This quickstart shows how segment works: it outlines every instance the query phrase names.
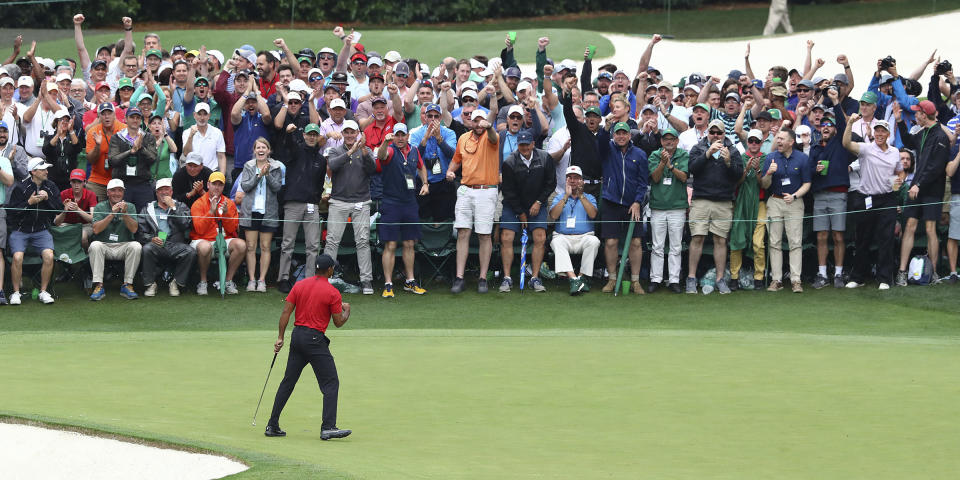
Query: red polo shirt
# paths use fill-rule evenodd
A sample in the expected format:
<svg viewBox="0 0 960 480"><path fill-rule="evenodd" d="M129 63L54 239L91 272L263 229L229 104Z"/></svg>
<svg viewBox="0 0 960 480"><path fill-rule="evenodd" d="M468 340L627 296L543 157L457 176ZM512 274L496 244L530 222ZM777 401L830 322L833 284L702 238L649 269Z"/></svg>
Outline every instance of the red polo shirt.
<svg viewBox="0 0 960 480"><path fill-rule="evenodd" d="M393 116L388 115L383 126L378 128L376 121L372 121L363 132L366 146L372 150L380 146L383 142L386 135L392 132L392 128L397 122Z"/></svg>
<svg viewBox="0 0 960 480"><path fill-rule="evenodd" d="M77 203L80 210L89 213L98 202L95 194L91 191L85 188L84 188L80 199ZM72 213L67 213L64 219L64 223L71 224L81 224L86 222L76 213ZM71 187L60 191L61 201L64 203L69 200L75 200Z"/></svg>
<svg viewBox="0 0 960 480"><path fill-rule="evenodd" d="M324 332L330 323L331 314L342 313L342 297L339 291L331 285L326 277L316 275L296 283L287 296L286 301L295 304L295 326L303 326Z"/></svg>

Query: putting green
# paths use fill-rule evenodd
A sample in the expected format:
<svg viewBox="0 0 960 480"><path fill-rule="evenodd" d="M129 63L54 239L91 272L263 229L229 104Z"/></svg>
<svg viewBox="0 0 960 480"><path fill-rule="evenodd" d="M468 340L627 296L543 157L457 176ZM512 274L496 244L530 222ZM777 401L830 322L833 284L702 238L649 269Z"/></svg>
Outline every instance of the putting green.
<svg viewBox="0 0 960 480"><path fill-rule="evenodd" d="M356 432L346 440L320 442L320 395L311 371L306 369L280 421L289 436L278 440L261 435L285 364L286 348L274 369L255 428L250 422L271 356L272 331L91 333L6 333L0 337L0 400L4 413L56 421L215 449L246 459L253 467L236 478L272 478L282 473L295 477L323 475L339 478L949 478L960 468L955 448L960 438L956 425L960 350L956 339L633 330L370 330L334 331L332 346L341 376L339 424Z"/></svg>

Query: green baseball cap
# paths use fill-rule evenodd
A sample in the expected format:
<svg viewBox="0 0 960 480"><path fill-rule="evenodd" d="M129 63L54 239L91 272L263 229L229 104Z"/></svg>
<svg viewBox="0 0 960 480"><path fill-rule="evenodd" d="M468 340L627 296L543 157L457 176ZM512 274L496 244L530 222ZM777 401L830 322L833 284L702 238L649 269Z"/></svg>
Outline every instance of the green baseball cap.
<svg viewBox="0 0 960 480"><path fill-rule="evenodd" d="M778 109L769 109L768 112L774 120L781 120L782 118L781 111Z"/></svg>
<svg viewBox="0 0 960 480"><path fill-rule="evenodd" d="M708 105L704 103L697 103L693 108L693 109L700 108L705 110L705 111L709 113L711 111L711 107Z"/></svg>
<svg viewBox="0 0 960 480"><path fill-rule="evenodd" d="M155 56L162 59L162 53L160 50L156 49L151 49L146 52L147 57L151 56Z"/></svg>
<svg viewBox="0 0 960 480"><path fill-rule="evenodd" d="M671 135L675 137L676 138L680 137L679 136L678 132L673 128L672 127L668 127L662 131L661 136L662 137L667 135Z"/></svg>
<svg viewBox="0 0 960 480"><path fill-rule="evenodd" d="M861 96L860 101L865 102L871 104L876 104L878 101L878 96L875 92L867 91Z"/></svg>
<svg viewBox="0 0 960 480"><path fill-rule="evenodd" d="M209 81L206 77L200 76L195 79L194 84L196 86L200 83L202 82L207 84L208 87L209 85Z"/></svg>
<svg viewBox="0 0 960 480"><path fill-rule="evenodd" d="M594 114L602 117L602 114L599 108L595 106L593 106L586 109L585 114Z"/></svg>
<svg viewBox="0 0 960 480"><path fill-rule="evenodd" d="M630 132L630 127L628 123L624 122L618 122L614 125L613 130L613 132L622 131Z"/></svg>
<svg viewBox="0 0 960 480"><path fill-rule="evenodd" d="M124 77L125 78L121 78L118 82L118 90L123 88L126 87L134 88L133 82L130 78Z"/></svg>
<svg viewBox="0 0 960 480"><path fill-rule="evenodd" d="M306 125L304 129L305 134L309 133L313 133L320 134L321 132L318 126L319 125L313 124L315 123L311 123L307 125Z"/></svg>
<svg viewBox="0 0 960 480"><path fill-rule="evenodd" d="M55 66L58 67L64 66L69 67L72 65L65 59L60 59L55 62Z"/></svg>

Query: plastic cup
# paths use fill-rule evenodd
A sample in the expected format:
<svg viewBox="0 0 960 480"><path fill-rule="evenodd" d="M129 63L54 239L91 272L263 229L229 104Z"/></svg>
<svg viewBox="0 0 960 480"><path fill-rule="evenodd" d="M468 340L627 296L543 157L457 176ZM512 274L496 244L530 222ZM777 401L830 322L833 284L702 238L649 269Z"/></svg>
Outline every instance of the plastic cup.
<svg viewBox="0 0 960 480"><path fill-rule="evenodd" d="M596 52L596 46L594 45L588 45L588 59L592 60Z"/></svg>
<svg viewBox="0 0 960 480"><path fill-rule="evenodd" d="M622 281L621 284L621 292L623 295L627 295L630 293L631 283L630 281Z"/></svg>
<svg viewBox="0 0 960 480"><path fill-rule="evenodd" d="M821 176L826 176L828 172L830 161L828 160L820 160L818 164L823 165L823 171L819 172Z"/></svg>
<svg viewBox="0 0 960 480"><path fill-rule="evenodd" d="M516 31L511 31L509 32L508 33L508 37L511 44L512 45L514 45L516 41L517 33Z"/></svg>
<svg viewBox="0 0 960 480"><path fill-rule="evenodd" d="M167 238L167 232L161 231L156 235L161 239L161 241L165 243L165 242Z"/></svg>

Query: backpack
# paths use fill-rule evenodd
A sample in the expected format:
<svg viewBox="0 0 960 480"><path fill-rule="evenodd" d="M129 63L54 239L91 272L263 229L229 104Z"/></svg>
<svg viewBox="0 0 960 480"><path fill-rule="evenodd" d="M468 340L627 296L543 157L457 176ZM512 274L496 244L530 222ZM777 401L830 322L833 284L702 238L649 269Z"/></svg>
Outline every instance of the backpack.
<svg viewBox="0 0 960 480"><path fill-rule="evenodd" d="M917 255L910 259L908 270L908 283L916 285L927 285L931 282L933 275L933 266L929 259L926 255Z"/></svg>

